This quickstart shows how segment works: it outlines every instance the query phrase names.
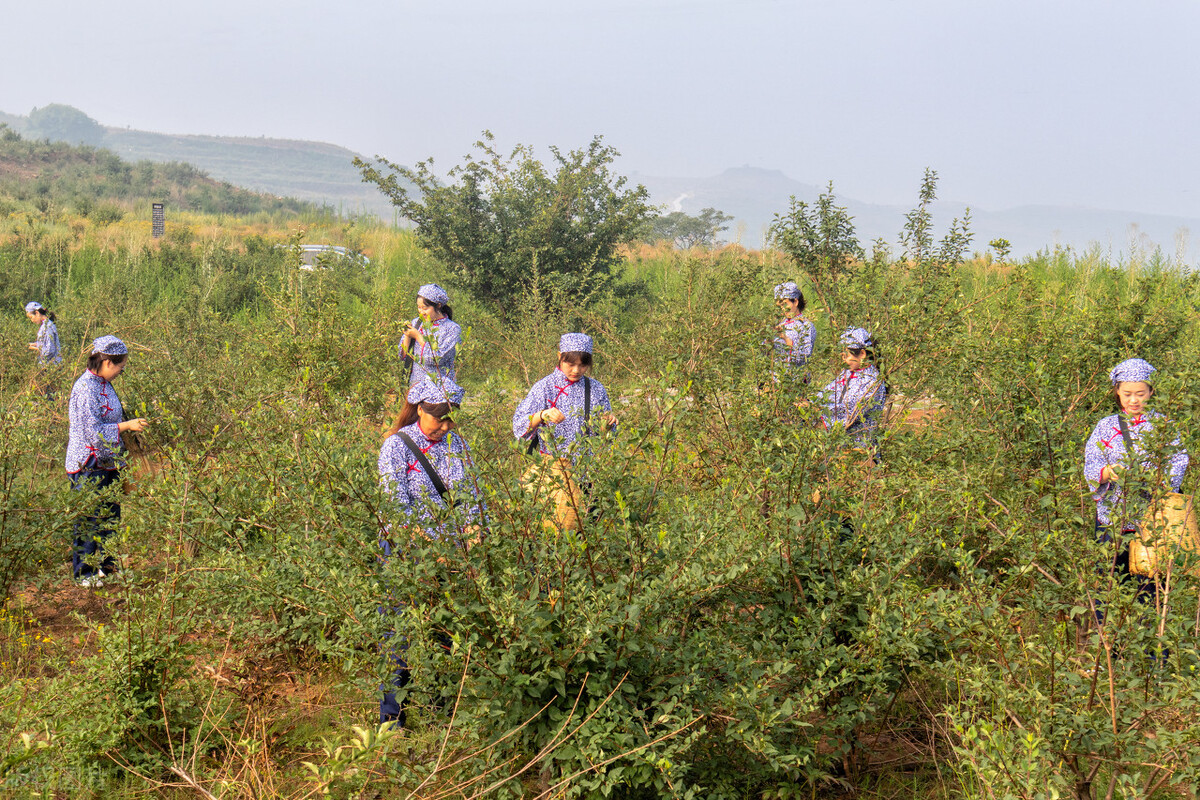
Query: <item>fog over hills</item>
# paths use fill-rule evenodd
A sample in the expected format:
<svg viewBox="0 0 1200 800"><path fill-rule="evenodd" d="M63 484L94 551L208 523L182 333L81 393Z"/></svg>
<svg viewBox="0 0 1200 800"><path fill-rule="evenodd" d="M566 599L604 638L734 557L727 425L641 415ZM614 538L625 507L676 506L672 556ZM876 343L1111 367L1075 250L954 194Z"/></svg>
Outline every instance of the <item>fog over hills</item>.
<svg viewBox="0 0 1200 800"><path fill-rule="evenodd" d="M1059 245L1081 250L1096 245L1115 256L1137 252L1145 255L1160 246L1166 255L1176 257L1182 244L1184 260L1192 260L1198 251L1189 238L1189 231L1200 231L1200 219L1117 210L1039 205L1028 205L1005 209L971 208L972 250L983 251L991 239L1004 238L1012 243L1014 255L1025 255ZM693 215L710 206L737 218L724 236L751 247L760 246L774 215L788 211L790 197L813 204L825 187L797 181L776 170L740 166L707 178L664 177L633 174L631 180L646 185L655 203ZM865 248L878 237L895 247L907 213L917 202L917 183L914 179L913 203L909 206L880 205L836 194L837 204L846 207L853 218L857 233ZM962 217L970 203L941 199L932 205L937 236L947 230L953 217Z"/></svg>
<svg viewBox="0 0 1200 800"><path fill-rule="evenodd" d="M264 138L166 134L104 126L71 106L50 105L21 116L0 112L0 123L7 124L26 138L60 140L110 149L126 161L186 162L205 172L213 178L255 191L328 205L344 214L372 213L387 221L394 220L393 208L389 201L372 186L363 183L351 162L357 154L347 148L320 142Z"/></svg>
<svg viewBox="0 0 1200 800"><path fill-rule="evenodd" d="M389 201L372 186L362 183L358 172L351 163L356 154L345 148L325 143L263 138L171 135L112 128L107 128L103 146L127 160L182 161L189 163L217 178L252 190L326 204L347 214L372 213L386 220L392 220L392 207Z"/></svg>
<svg viewBox="0 0 1200 800"><path fill-rule="evenodd" d="M374 187L363 183L351 160L358 154L338 145L307 141L264 138L165 134L104 126L70 106L51 105L22 116L0 112L0 119L26 137L61 139L111 149L126 160L187 161L217 179L252 190L327 204L345 214L372 213L389 222L397 221L392 205ZM1009 240L1017 257L1062 244L1080 250L1096 245L1114 257L1152 251L1159 246L1167 255L1191 262L1199 251L1189 240L1189 230L1200 230L1200 219L1121 210L1031 204L1005 209L971 208L974 251L986 250L988 242L999 237ZM631 181L647 186L653 203L665 209L695 214L709 206L736 218L724 237L751 247L761 246L774 215L787 211L790 197L813 203L825 186L797 181L778 170L742 166L708 177L691 178L630 174ZM884 205L838 195L838 204L848 208L863 246L879 238L895 246L909 206ZM935 231L938 236L971 204L967 201L946 198L933 204ZM915 206L920 175L913 180L913 202ZM414 161L420 154L398 157L400 161Z"/></svg>

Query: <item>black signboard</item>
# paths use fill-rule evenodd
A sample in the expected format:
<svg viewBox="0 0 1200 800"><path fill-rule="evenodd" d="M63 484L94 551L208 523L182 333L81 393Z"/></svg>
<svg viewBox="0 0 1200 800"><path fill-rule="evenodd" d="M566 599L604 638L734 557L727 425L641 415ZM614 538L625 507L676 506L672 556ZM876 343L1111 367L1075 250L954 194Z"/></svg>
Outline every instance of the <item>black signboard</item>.
<svg viewBox="0 0 1200 800"><path fill-rule="evenodd" d="M162 203L152 203L152 234L153 238L160 238L164 235L165 223L165 205Z"/></svg>

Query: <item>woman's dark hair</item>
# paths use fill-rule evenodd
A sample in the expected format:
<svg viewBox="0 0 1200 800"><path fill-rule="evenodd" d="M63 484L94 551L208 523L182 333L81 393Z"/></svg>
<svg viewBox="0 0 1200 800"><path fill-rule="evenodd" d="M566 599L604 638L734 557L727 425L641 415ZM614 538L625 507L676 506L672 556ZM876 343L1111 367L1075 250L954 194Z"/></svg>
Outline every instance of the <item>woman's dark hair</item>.
<svg viewBox="0 0 1200 800"><path fill-rule="evenodd" d="M806 306L806 301L802 291L797 289L799 297L795 298L798 304L797 308L797 312L801 313L805 310Z"/></svg>
<svg viewBox="0 0 1200 800"><path fill-rule="evenodd" d="M1121 381L1114 385L1109 392L1113 400L1113 404L1115 413L1120 414L1124 413L1118 394L1118 390L1120 386L1125 381ZM1143 381L1149 389L1151 398L1154 394L1154 387L1149 381Z"/></svg>
<svg viewBox="0 0 1200 800"><path fill-rule="evenodd" d="M447 304L440 304L418 295L427 305L435 309L447 318L453 321L453 312L451 306Z"/></svg>
<svg viewBox="0 0 1200 800"><path fill-rule="evenodd" d="M40 306L34 312L39 313L45 317L46 317L52 322L56 322L56 318L54 314L49 310L44 307Z"/></svg>
<svg viewBox="0 0 1200 800"><path fill-rule="evenodd" d="M858 347L852 347L845 344L844 349L848 351L861 350L865 353L867 363L874 365L878 364L877 352L875 347L868 348Z"/></svg>
<svg viewBox="0 0 1200 800"><path fill-rule="evenodd" d="M593 363L593 356L591 353L580 351L559 352L559 363L564 362L574 365L581 365L587 367L591 367Z"/></svg>
<svg viewBox="0 0 1200 800"><path fill-rule="evenodd" d="M107 360L115 364L122 364L127 358L127 354L115 355L110 355L102 353L93 353L88 357L87 368L95 373L99 370L102 363Z"/></svg>
<svg viewBox="0 0 1200 800"><path fill-rule="evenodd" d="M798 282L794 281L789 281L797 286L798 297L794 298L776 298L779 299L787 299L791 300L794 299L798 303L797 310L798 313L802 313L806 307L806 301L802 292L798 287Z"/></svg>
<svg viewBox="0 0 1200 800"><path fill-rule="evenodd" d="M384 435L385 440L396 433L402 428L409 426L418 420L418 409L439 419L446 417L453 411L459 409L459 405L450 403L435 403L421 402L416 404L406 401L403 407L389 428Z"/></svg>

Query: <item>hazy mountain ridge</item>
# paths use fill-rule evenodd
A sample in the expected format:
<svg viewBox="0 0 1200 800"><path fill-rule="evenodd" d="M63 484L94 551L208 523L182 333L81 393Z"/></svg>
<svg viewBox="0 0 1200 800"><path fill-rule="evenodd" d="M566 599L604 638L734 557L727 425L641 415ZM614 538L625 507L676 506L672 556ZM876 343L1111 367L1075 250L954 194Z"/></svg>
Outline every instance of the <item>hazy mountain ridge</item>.
<svg viewBox="0 0 1200 800"><path fill-rule="evenodd" d="M71 208L75 214L103 225L121 219L130 209L149 214L151 202L165 202L171 209L188 209L219 214L251 214L256 213L313 214L319 207L295 198L260 193L217 180L185 162L157 163L145 160L134 163L123 159L111 150L67 142L25 138L6 130L0 137L0 219L24 208L45 212L55 209Z"/></svg>
<svg viewBox="0 0 1200 800"><path fill-rule="evenodd" d="M338 145L301 140L158 133L103 126L70 106L48 106L25 117L0 112L0 120L26 136L44 136L46 112L51 109L77 126L81 141L110 149L129 161L187 162L218 180L256 191L329 205L343 213L372 213L389 222L395 219L394 207L374 186L363 183L351 160L359 154ZM1000 237L1011 241L1014 255L1025 255L1060 244L1082 250L1095 244L1114 254L1145 253L1159 247L1169 255L1190 259L1195 249L1188 240L1190 230L1200 230L1200 219L1130 211L1030 204L1001 210L972 209L973 250L985 250L989 241ZM709 206L736 218L724 236L751 247L761 246L774 215L787 212L791 196L812 204L825 187L794 180L781 171L743 166L711 176L690 178L631 174L631 182L645 184L655 205L694 214ZM879 237L894 247L911 206L883 205L839 195L838 200L854 218L858 239L866 246ZM968 203L944 200L933 205L936 236L945 231L954 217L962 217Z"/></svg>
<svg viewBox="0 0 1200 800"><path fill-rule="evenodd" d="M218 178L253 190L325 204L346 213L369 212L390 220L393 206L373 186L362 183L358 170L351 163L358 154L346 148L326 143L262 138L163 134L108 127L103 145L129 160L184 161Z"/></svg>
<svg viewBox="0 0 1200 800"><path fill-rule="evenodd" d="M351 162L359 154L338 145L301 140L160 133L100 125L83 112L69 106L51 105L22 116L0 112L0 121L27 138L60 140L108 149L127 161L186 162L216 179L254 191L327 205L345 214L372 213L391 221L394 207L375 187L362 183L360 174Z"/></svg>
<svg viewBox="0 0 1200 800"><path fill-rule="evenodd" d="M1150 252L1160 246L1166 255L1176 256L1182 239L1185 260L1197 249L1188 241L1190 230L1200 231L1200 219L1130 211L1030 204L1001 210L971 209L972 250L984 251L991 240L1003 237L1013 243L1013 255L1027 255L1059 244L1081 250L1096 245L1113 253ZM751 247L761 246L774 215L787 212L791 197L813 204L825 187L796 181L780 171L741 166L704 179L634 175L630 179L646 186L654 203L694 215L707 206L736 217L725 237ZM895 247L907 213L917 202L915 190L912 206L874 204L838 194L837 204L845 207L854 218L857 235L865 248L878 237ZM947 230L953 218L963 216L969 204L960 201L940 200L931 205L937 236Z"/></svg>

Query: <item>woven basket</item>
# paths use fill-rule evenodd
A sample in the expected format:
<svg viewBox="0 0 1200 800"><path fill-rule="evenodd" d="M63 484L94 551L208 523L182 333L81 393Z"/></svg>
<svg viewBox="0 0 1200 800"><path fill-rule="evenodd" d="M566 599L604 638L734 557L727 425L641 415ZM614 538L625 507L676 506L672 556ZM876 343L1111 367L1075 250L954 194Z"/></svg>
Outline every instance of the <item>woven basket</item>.
<svg viewBox="0 0 1200 800"><path fill-rule="evenodd" d="M571 464L568 459L544 457L532 465L523 475L522 482L528 491L545 498L553 505L553 521L547 520L543 523L547 531L555 533L570 530L578 530L580 526L579 512L584 509L585 502L581 487L573 477Z"/></svg>
<svg viewBox="0 0 1200 800"><path fill-rule="evenodd" d="M1133 574L1153 578L1160 570L1160 556L1166 556L1168 563L1172 562L1176 553L1181 550L1194 553L1200 552L1200 533L1192 496L1172 492L1165 495L1150 506L1134 538L1130 540L1129 571ZM1189 570L1190 574L1200 576L1200 564Z"/></svg>

